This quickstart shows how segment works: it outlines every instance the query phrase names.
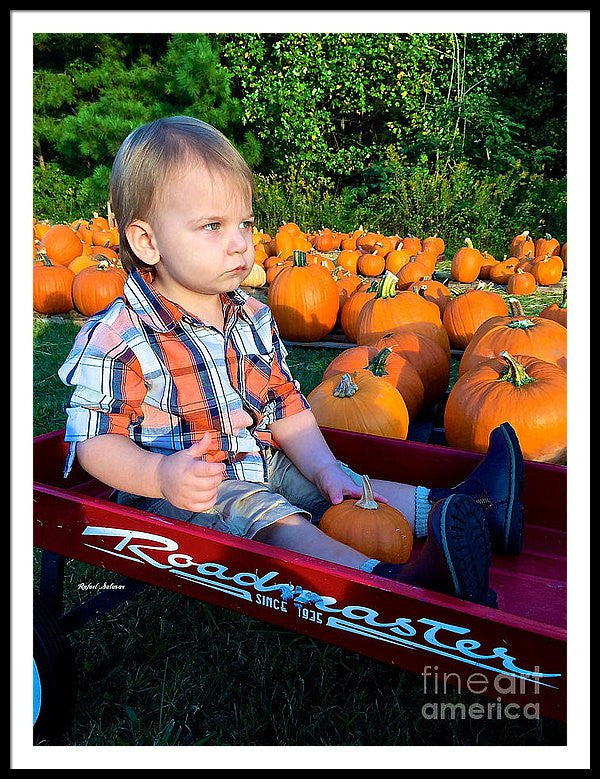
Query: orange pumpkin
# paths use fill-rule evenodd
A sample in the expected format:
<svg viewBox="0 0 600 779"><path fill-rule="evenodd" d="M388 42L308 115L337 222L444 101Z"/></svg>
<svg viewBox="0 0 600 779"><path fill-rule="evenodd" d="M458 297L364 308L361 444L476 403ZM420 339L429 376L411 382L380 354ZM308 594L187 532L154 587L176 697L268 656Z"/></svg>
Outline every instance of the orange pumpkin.
<svg viewBox="0 0 600 779"><path fill-rule="evenodd" d="M412 364L402 356L394 352L388 347L377 349L373 347L358 346L351 349L345 350L332 360L325 370L322 378L328 378L334 375L350 372L368 371L374 376L390 383L400 392L406 404L410 419L417 416L424 404L425 392L422 379Z"/></svg>
<svg viewBox="0 0 600 779"><path fill-rule="evenodd" d="M337 251L340 247L341 237L339 233L334 232L328 228L322 228L312 240L312 245L315 250L324 252Z"/></svg>
<svg viewBox="0 0 600 779"><path fill-rule="evenodd" d="M73 307L71 292L75 275L66 267L61 265L55 265L41 252L39 262L34 262L33 273L33 309L42 314L59 314L71 311Z"/></svg>
<svg viewBox="0 0 600 779"><path fill-rule="evenodd" d="M493 283L501 285L506 285L511 275L515 272L521 258L513 257L503 259L496 264L490 267L489 274L489 278Z"/></svg>
<svg viewBox="0 0 600 779"><path fill-rule="evenodd" d="M565 286L561 301L557 303L548 304L545 308L541 310L539 315L541 318L545 318L553 320L557 322L566 328L567 326L567 290Z"/></svg>
<svg viewBox="0 0 600 779"><path fill-rule="evenodd" d="M467 238L464 246L457 250L452 259L450 273L452 279L464 283L472 283L478 277L483 259L479 250L475 249L471 240Z"/></svg>
<svg viewBox="0 0 600 779"><path fill-rule="evenodd" d="M362 252L357 250L348 249L340 251L337 257L336 262L338 266L347 270L354 274L357 274L357 264Z"/></svg>
<svg viewBox="0 0 600 779"><path fill-rule="evenodd" d="M563 261L559 255L547 255L534 264L531 271L537 283L543 286L549 286L557 284L561 281L563 269Z"/></svg>
<svg viewBox="0 0 600 779"><path fill-rule="evenodd" d="M544 237L541 237L536 240L534 245L535 249L535 256L540 257L544 257L548 255L560 255L560 251L561 247L559 241L548 233L546 233Z"/></svg>
<svg viewBox="0 0 600 779"><path fill-rule="evenodd" d="M493 317L481 324L464 350L459 367L459 376L461 376L481 361L496 357L504 350L514 354L525 354L534 356L556 365L566 372L567 366L567 330L560 324L549 319L533 316L525 316L519 302L513 299L510 303L510 315Z"/></svg>
<svg viewBox="0 0 600 779"><path fill-rule="evenodd" d="M489 280L489 273L491 268L498 263L498 260L492 255L486 251L482 251L482 260L479 273L479 278L483 280Z"/></svg>
<svg viewBox="0 0 600 779"><path fill-rule="evenodd" d="M338 266L332 271L332 277L338 289L339 297L339 310L340 312L352 293L359 287L362 282L361 277L356 274L346 270Z"/></svg>
<svg viewBox="0 0 600 779"><path fill-rule="evenodd" d="M422 241L423 251L431 251L438 257L443 255L445 248L445 244L442 238L438 237L436 233L435 235L427 237Z"/></svg>
<svg viewBox="0 0 600 779"><path fill-rule="evenodd" d="M72 260L81 255L82 251L82 241L74 231L66 224L55 224L45 233L40 242L40 247L45 249L47 255L54 264L67 266Z"/></svg>
<svg viewBox="0 0 600 779"><path fill-rule="evenodd" d="M410 252L403 248L397 248L387 254L385 260L385 269L393 274L398 275L399 271L409 262L412 256Z"/></svg>
<svg viewBox="0 0 600 779"><path fill-rule="evenodd" d="M332 376L324 380L313 389L307 398L319 426L345 430L400 439L406 439L409 423L409 417L406 405L401 395L395 387L365 371Z"/></svg>
<svg viewBox="0 0 600 779"><path fill-rule="evenodd" d="M75 276L82 270L87 267L95 267L98 263L100 258L96 255L83 254L71 261L67 267Z"/></svg>
<svg viewBox="0 0 600 779"><path fill-rule="evenodd" d="M384 272L385 268L385 259L378 255L370 253L364 253L358 258L357 265L358 274L365 276L372 277L378 276Z"/></svg>
<svg viewBox="0 0 600 779"><path fill-rule="evenodd" d="M410 286L409 290L416 292L421 292L424 298L436 304L440 310L440 314L443 315L444 310L451 297L451 293L445 283L434 280L426 276L420 281Z"/></svg>
<svg viewBox="0 0 600 779"><path fill-rule="evenodd" d="M362 475L362 497L358 500L346 499L326 510L319 523L319 529L330 537L357 550L368 557L388 563L403 564L409 560L413 544L413 533L405 516L397 509L387 504L379 503L374 500L372 487L367 476Z"/></svg>
<svg viewBox="0 0 600 779"><path fill-rule="evenodd" d="M362 309L366 302L375 296L379 283L375 280L370 280L363 285L358 287L349 297L343 306L340 315L340 325L348 341L355 343L357 338L358 330L358 317Z"/></svg>
<svg viewBox="0 0 600 779"><path fill-rule="evenodd" d="M440 330L444 330L438 307L433 303L424 299L421 294L408 291L396 291L396 277L388 273L380 282L375 297L365 303L358 317L357 330L357 341L359 345L372 344L388 333L393 331L397 328L407 324L414 326L424 322L429 324Z"/></svg>
<svg viewBox="0 0 600 779"><path fill-rule="evenodd" d="M116 299L124 295L124 285L127 277L124 271L110 264L108 260L103 259L95 266L82 269L74 278L72 294L75 308L85 316L92 316L107 307Z"/></svg>
<svg viewBox="0 0 600 779"><path fill-rule="evenodd" d="M482 323L495 316L508 316L508 308L506 303L500 295L492 291L480 282L474 287L450 299L445 308L442 316L442 320L452 346L457 349L465 349L475 333Z"/></svg>
<svg viewBox="0 0 600 779"><path fill-rule="evenodd" d="M567 375L557 365L531 355L514 355L503 349L496 358L484 360L459 377L449 393L444 415L444 427L447 443L452 447L481 452L487 451L491 431L503 422L508 422L515 430L525 459L555 463L565 463L567 448Z"/></svg>
<svg viewBox="0 0 600 779"><path fill-rule="evenodd" d="M423 251L423 246L421 240L417 237L413 235L408 235L402 239L402 248L407 251L413 256L422 251Z"/></svg>
<svg viewBox="0 0 600 779"><path fill-rule="evenodd" d="M535 251L535 245L528 231L526 230L513 238L510 245L510 256L516 257L519 259L527 254L533 255Z"/></svg>
<svg viewBox="0 0 600 779"><path fill-rule="evenodd" d="M429 406L439 400L444 394L449 384L450 372L450 356L442 346L432 338L417 332L397 330L382 337L372 348L379 350L387 347L411 363L421 378L424 388L424 405Z"/></svg>
<svg viewBox="0 0 600 779"><path fill-rule="evenodd" d="M419 282L431 275L429 267L420 262L417 256L413 256L397 273L397 285L400 290L405 290L412 286L415 282Z"/></svg>
<svg viewBox="0 0 600 779"><path fill-rule="evenodd" d="M308 263L305 251L294 250L292 263L284 266L270 283L268 294L268 303L272 311L282 336L292 341L316 341L330 333L336 322L339 309L339 296L338 289L330 273L320 265Z"/></svg>
<svg viewBox="0 0 600 779"><path fill-rule="evenodd" d="M520 268L516 268L515 273L510 276L507 283L507 292L512 295L529 295L535 293L537 286L535 276L531 273L525 271Z"/></svg>

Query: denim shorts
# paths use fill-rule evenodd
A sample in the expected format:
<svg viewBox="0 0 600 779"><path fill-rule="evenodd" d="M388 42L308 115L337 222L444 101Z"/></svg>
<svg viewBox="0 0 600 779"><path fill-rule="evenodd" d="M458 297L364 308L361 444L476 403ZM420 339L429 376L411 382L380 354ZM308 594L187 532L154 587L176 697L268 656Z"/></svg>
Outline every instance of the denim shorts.
<svg viewBox="0 0 600 779"><path fill-rule="evenodd" d="M120 491L115 492L111 499L121 505L134 507L162 516L179 520L245 538L251 538L260 530L287 516L299 514L316 524L331 505L321 494L315 485L307 479L281 450L271 450L267 456L269 482L253 482L230 479L224 480L218 488L215 505L208 512L191 512L174 506L165 499L143 497ZM337 461L341 468L358 486L362 484L361 476L357 474L344 463Z"/></svg>

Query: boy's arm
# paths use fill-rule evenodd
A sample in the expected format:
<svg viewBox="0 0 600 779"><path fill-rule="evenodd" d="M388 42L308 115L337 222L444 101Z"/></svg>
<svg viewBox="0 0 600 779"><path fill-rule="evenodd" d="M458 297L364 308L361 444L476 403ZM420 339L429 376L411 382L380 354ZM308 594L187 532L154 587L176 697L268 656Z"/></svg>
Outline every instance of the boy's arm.
<svg viewBox="0 0 600 779"><path fill-rule="evenodd" d="M212 447L212 438L207 432L202 439L186 449L169 455L163 455L146 451L129 439L119 434L103 434L81 441L77 445L77 458L84 469L91 475L115 489L150 498L165 498L173 505L189 511L200 512L209 510L215 503L217 489L224 477L224 466L218 462L208 462L201 459Z"/></svg>
<svg viewBox="0 0 600 779"><path fill-rule="evenodd" d="M269 428L275 441L294 464L307 479L317 486L322 495L333 503L340 503L344 496L360 498L362 490L343 472L325 440L311 410L305 410L270 423Z"/></svg>

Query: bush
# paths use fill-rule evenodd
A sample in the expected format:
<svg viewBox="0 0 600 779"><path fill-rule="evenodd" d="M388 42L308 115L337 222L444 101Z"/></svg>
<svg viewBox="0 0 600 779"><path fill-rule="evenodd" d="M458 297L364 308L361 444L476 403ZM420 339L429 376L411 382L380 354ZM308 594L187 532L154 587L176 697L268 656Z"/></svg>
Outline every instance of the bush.
<svg viewBox="0 0 600 779"><path fill-rule="evenodd" d="M38 166L34 167L33 176L34 189L33 194L33 214L38 221L46 219L54 223L69 223L79 218L91 218L94 212L106 213L107 191L107 178L103 186L90 186L90 180L80 181L76 178L67 174L55 163L49 163L43 168Z"/></svg>

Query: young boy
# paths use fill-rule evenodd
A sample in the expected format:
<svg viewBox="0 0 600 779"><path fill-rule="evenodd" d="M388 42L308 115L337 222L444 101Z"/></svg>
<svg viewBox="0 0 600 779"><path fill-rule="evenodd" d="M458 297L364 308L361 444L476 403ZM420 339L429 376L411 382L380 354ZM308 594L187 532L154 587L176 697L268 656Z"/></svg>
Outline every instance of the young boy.
<svg viewBox="0 0 600 779"><path fill-rule="evenodd" d="M453 490L438 490L373 479L376 498L399 508L426 543L417 558L404 566L376 561L322 533L317 522L330 504L361 495L360 477L334 458L299 387L286 365L286 353L270 309L238 288L253 267L253 175L229 141L213 127L193 118L182 116L153 121L129 134L115 158L111 181L111 200L120 231L122 262L128 273L124 296L86 322L58 375L74 389L67 411L66 440L72 444L66 474L75 455L87 472L114 488L117 502L321 558L385 577L443 591L476 602L495 604L495 595L488 586L491 543L498 551L514 553L520 549L522 524L521 503L522 460L516 435L507 424L493 431L488 454L469 479Z"/></svg>

